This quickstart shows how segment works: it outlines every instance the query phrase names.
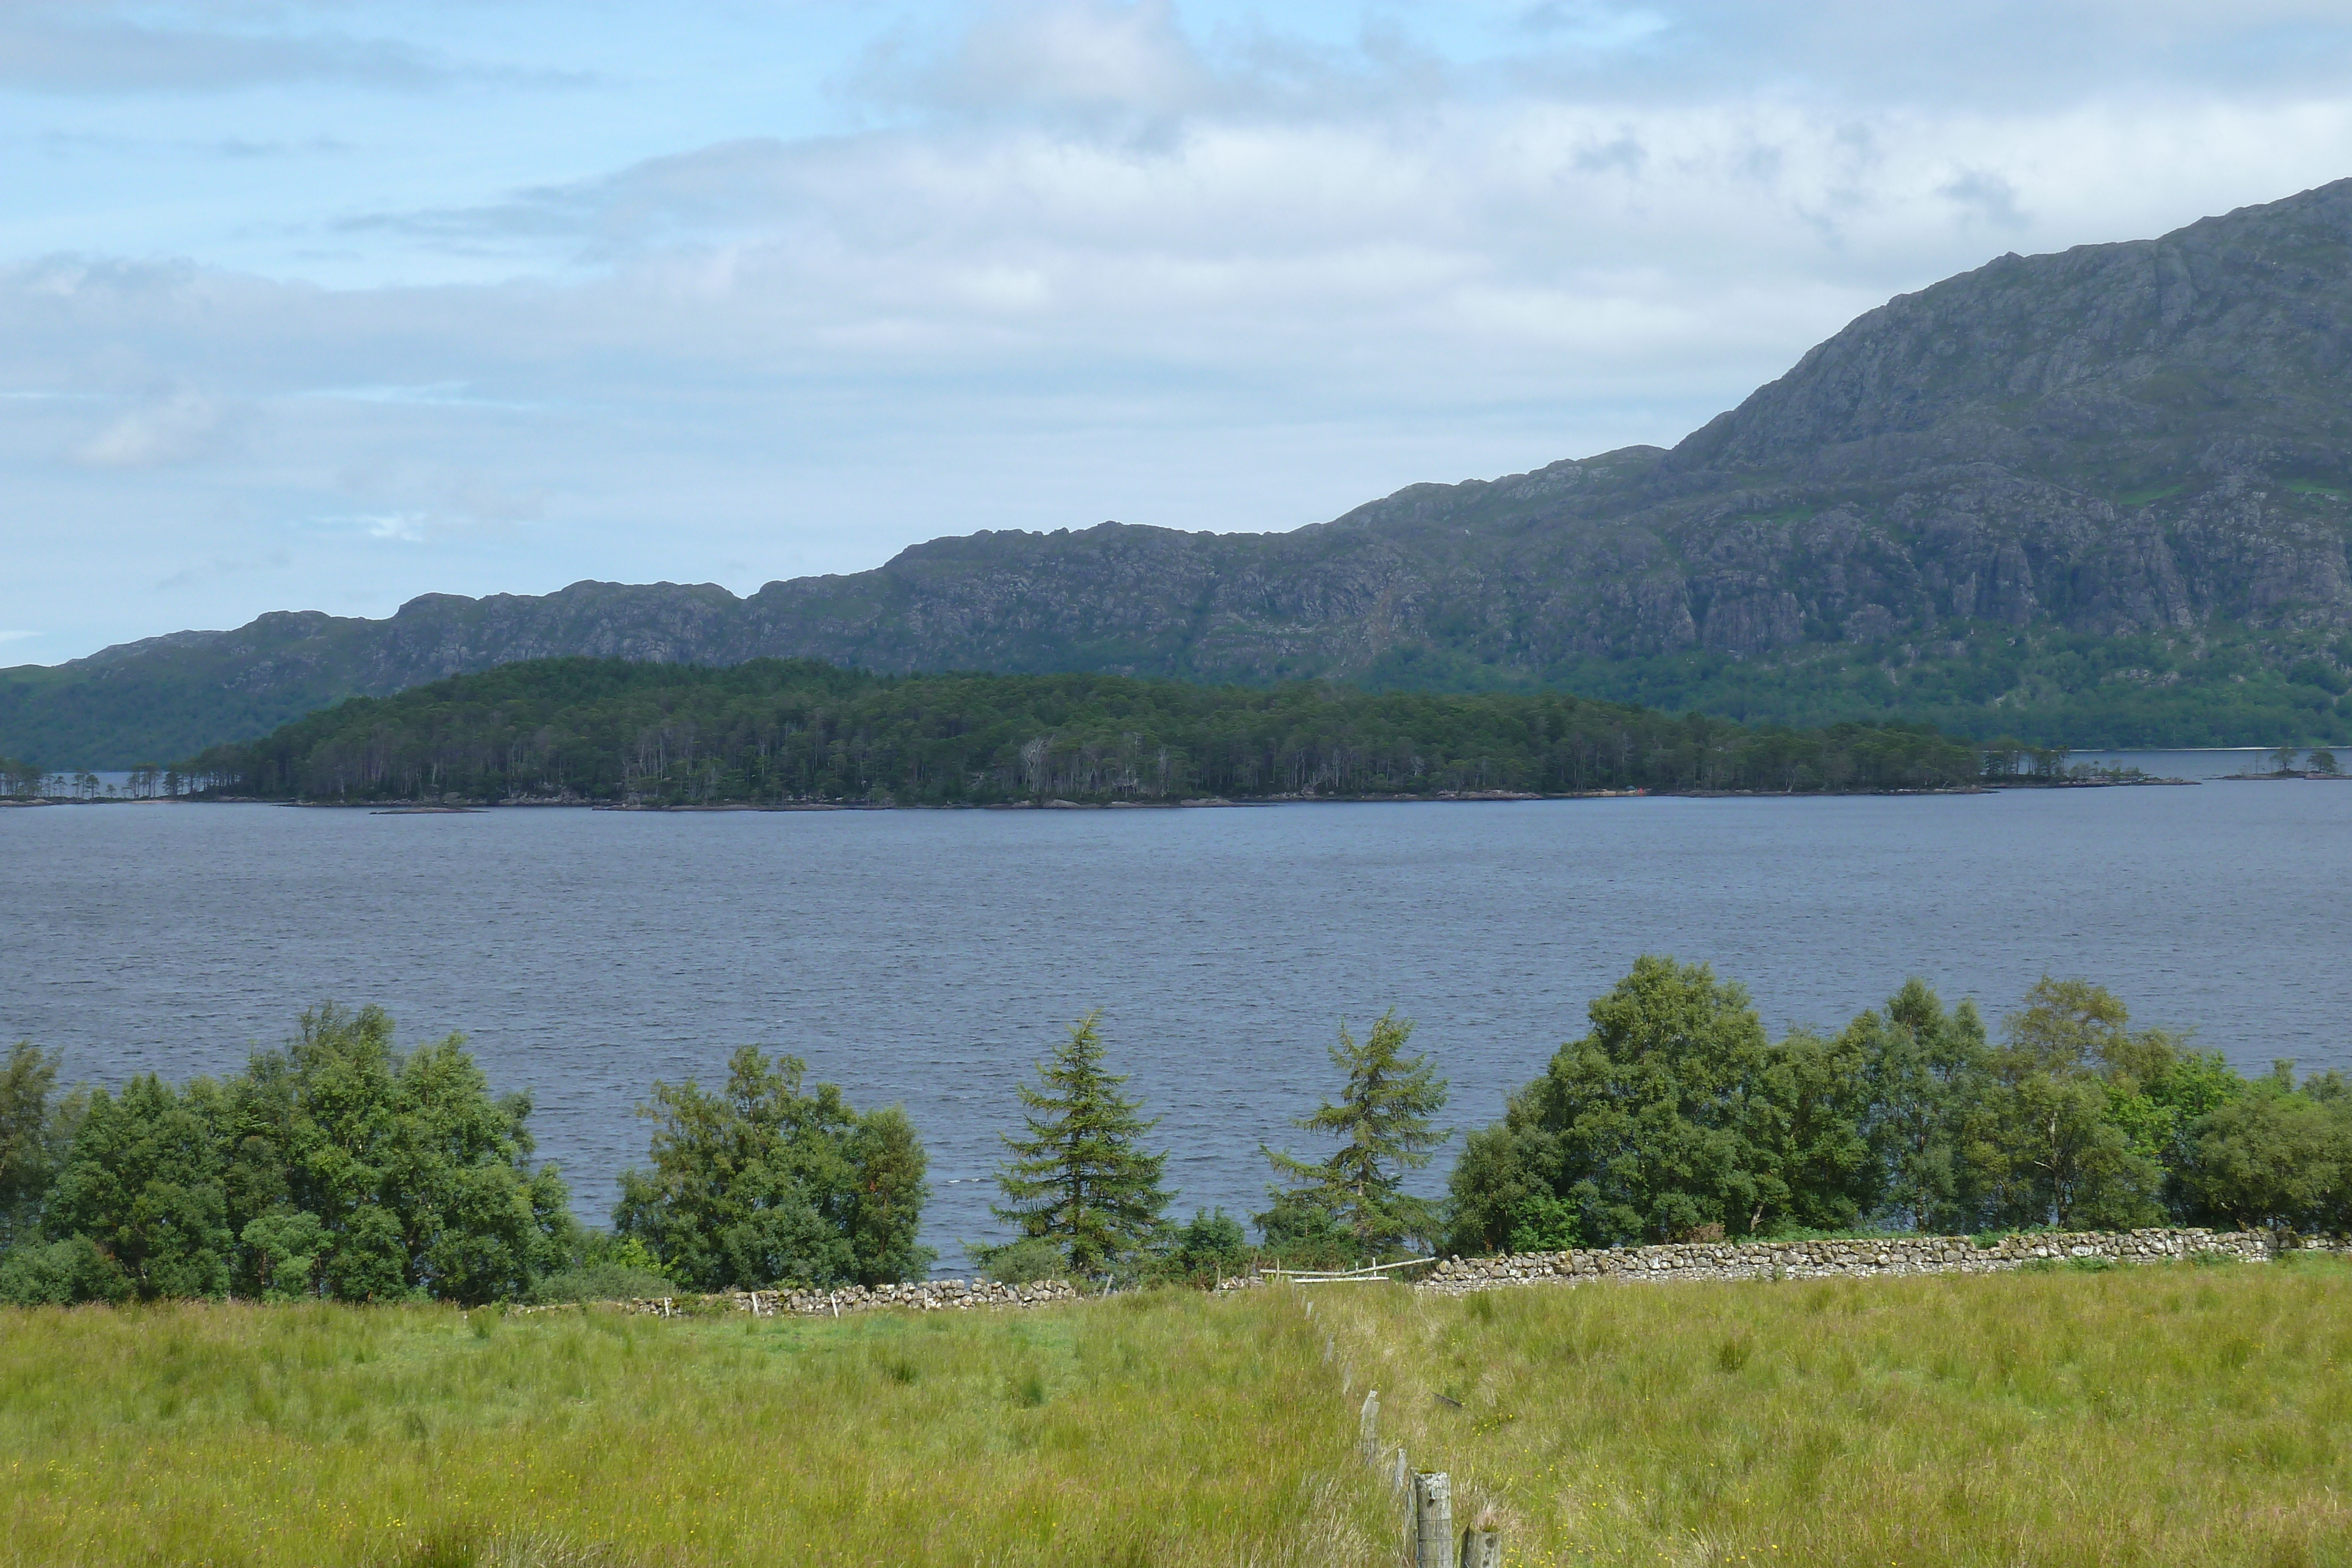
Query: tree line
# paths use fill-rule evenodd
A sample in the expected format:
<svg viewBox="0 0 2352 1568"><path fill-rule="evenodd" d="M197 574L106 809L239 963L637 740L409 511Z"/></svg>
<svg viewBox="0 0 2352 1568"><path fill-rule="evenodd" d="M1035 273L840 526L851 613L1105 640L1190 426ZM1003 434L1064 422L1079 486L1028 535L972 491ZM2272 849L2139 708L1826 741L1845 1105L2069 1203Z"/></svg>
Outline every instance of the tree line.
<svg viewBox="0 0 2352 1568"><path fill-rule="evenodd" d="M806 661L762 660L720 668L569 658L519 664L440 681L386 698L352 698L251 742L215 747L174 770L194 789L235 796L327 800L561 799L647 805L836 803L982 804L1049 800L1171 802L1193 798L1404 797L1484 791L1556 793L1626 789L1811 791L1947 788L1978 779L1987 765L1979 751L1924 727L1841 725L1815 731L1750 727L1698 715L1675 716L1561 695L1371 693L1312 682L1258 690L1099 675L876 675Z"/></svg>
<svg viewBox="0 0 2352 1568"><path fill-rule="evenodd" d="M1254 1229L1218 1209L1176 1223L1153 1121L1111 1070L1098 1015L1082 1018L1037 1065L996 1176L1010 1239L978 1252L992 1277L1208 1281L1266 1260L1328 1266L1441 1249L1465 1254L1828 1233L2120 1228L2164 1223L2342 1234L2352 1228L2352 1085L2335 1071L2298 1077L2287 1062L2251 1080L2168 1030L2134 1027L2117 998L2086 980L2042 978L1995 1033L1969 1001L1949 1009L1917 978L1836 1033L1769 1034L1743 988L1702 966L1647 956L1588 1010L1588 1028L1463 1144L1441 1199L1406 1190L1452 1135L1435 1124L1449 1090L1392 1011L1329 1049L1336 1093L1294 1124L1325 1146L1321 1158L1262 1148L1273 1179ZM739 1050L719 1089L656 1082L638 1113L651 1124L646 1165L625 1172L610 1230L581 1226L556 1168L533 1163L528 1095L495 1096L457 1035L400 1052L382 1009L322 1007L303 1015L295 1039L228 1078L59 1092L56 1058L20 1042L0 1070L0 1301L30 1303L194 1297L343 1301L566 1299L793 1284L823 1288L922 1278L936 1259L918 1239L929 1184L921 1141L901 1108L859 1112L793 1057Z"/></svg>

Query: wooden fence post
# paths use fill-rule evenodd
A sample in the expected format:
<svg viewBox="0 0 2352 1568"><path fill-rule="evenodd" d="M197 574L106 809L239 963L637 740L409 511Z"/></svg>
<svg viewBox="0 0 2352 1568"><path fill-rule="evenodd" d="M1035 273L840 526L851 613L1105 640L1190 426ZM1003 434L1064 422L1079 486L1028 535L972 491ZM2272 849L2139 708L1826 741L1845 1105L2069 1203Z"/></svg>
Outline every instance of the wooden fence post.
<svg viewBox="0 0 2352 1568"><path fill-rule="evenodd" d="M1456 1568L1455 1542L1453 1529L1450 1478L1446 1472L1416 1473L1413 1478L1415 1538L1414 1568Z"/></svg>
<svg viewBox="0 0 2352 1568"><path fill-rule="evenodd" d="M1380 1448L1378 1439L1379 1396L1376 1388L1368 1392L1360 1415L1360 1437L1368 1466L1378 1467Z"/></svg>
<svg viewBox="0 0 2352 1568"><path fill-rule="evenodd" d="M1503 1561L1501 1533L1493 1530L1481 1530L1475 1527L1464 1531L1459 1568L1502 1568Z"/></svg>

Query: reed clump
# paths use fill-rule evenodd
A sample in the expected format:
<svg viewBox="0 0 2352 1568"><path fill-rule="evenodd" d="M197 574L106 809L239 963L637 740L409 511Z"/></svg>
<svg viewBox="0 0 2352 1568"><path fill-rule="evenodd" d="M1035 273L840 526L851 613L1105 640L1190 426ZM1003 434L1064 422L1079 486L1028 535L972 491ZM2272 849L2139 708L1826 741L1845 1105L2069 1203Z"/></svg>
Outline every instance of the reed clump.
<svg viewBox="0 0 2352 1568"><path fill-rule="evenodd" d="M1378 1486L1349 1463L1355 1426L1319 1359L1320 1333L1278 1303L1165 1292L1024 1312L878 1312L835 1320L634 1317L595 1309L518 1316L445 1307L180 1305L0 1312L0 1563L348 1563L423 1568L793 1563L1338 1564L1369 1562L1392 1525Z"/></svg>
<svg viewBox="0 0 2352 1568"><path fill-rule="evenodd" d="M1458 1511L1483 1509L1507 1524L1513 1563L1867 1565L2268 1565L2352 1563L2352 1267L2316 1257L2264 1266L2159 1266L2027 1274L1502 1290L1449 1298L1381 1288L1325 1298L1342 1351L1381 1385L1384 1438L1403 1444L1415 1467L1450 1470Z"/></svg>

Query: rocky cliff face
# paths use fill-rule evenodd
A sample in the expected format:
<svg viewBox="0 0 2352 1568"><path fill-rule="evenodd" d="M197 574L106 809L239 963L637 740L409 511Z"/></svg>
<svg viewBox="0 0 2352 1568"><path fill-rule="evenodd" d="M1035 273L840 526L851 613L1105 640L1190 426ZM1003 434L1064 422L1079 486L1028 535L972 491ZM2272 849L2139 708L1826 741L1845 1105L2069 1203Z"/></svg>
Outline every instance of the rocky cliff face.
<svg viewBox="0 0 2352 1568"><path fill-rule="evenodd" d="M1638 447L1488 482L1410 487L1328 523L1282 535L1208 535L1108 524L1080 531L985 533L919 544L870 572L772 582L743 601L715 586L579 584L544 598L425 596L383 622L279 613L234 632L153 638L54 670L0 673L0 749L57 758L64 732L86 758L181 754L352 693L383 694L440 675L558 653L723 663L773 653L881 669L1092 670L1251 682L1301 676L1532 684L1591 664L1709 652L1749 661L1818 656L1907 665L2038 628L2103 637L2157 634L2195 646L2217 627L2271 639L2270 654L2344 664L2352 604L2352 180L2143 241L1997 261L1871 311L1671 451ZM109 731L109 711L154 708L178 688L225 695L208 727Z"/></svg>

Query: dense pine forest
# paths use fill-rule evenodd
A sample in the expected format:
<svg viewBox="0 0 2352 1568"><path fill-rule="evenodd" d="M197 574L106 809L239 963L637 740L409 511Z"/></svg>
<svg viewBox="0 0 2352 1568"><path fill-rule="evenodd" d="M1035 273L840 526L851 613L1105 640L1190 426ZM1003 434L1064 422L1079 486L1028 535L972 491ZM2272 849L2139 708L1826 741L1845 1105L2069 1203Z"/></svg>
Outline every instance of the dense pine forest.
<svg viewBox="0 0 2352 1568"><path fill-rule="evenodd" d="M191 787L219 795L304 800L574 800L643 805L839 803L945 805L1055 800L1173 802L1192 799L1423 798L1453 793L1631 790L1864 791L1958 787L1979 777L1984 754L1924 726L1843 724L1809 731L1756 727L1557 695L1368 693L1318 683L1253 690L1098 675L875 675L813 662L765 660L723 668L569 658L523 663L434 683L388 698L351 698L248 743L215 747L182 768ZM1999 768L2018 766L2014 747L1995 751Z"/></svg>

